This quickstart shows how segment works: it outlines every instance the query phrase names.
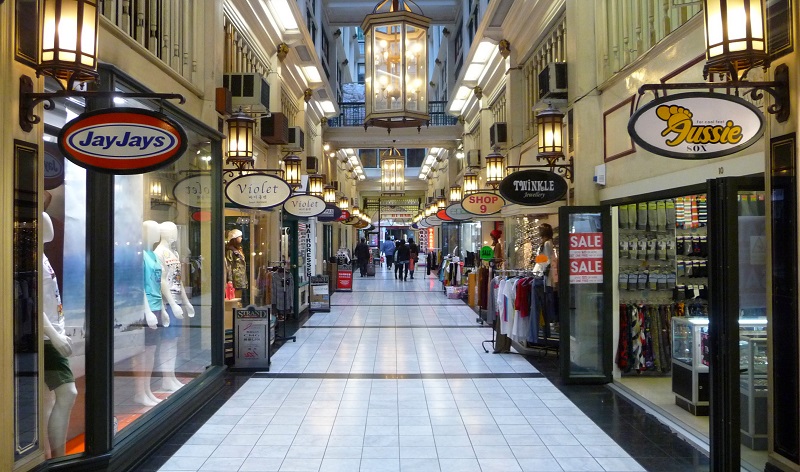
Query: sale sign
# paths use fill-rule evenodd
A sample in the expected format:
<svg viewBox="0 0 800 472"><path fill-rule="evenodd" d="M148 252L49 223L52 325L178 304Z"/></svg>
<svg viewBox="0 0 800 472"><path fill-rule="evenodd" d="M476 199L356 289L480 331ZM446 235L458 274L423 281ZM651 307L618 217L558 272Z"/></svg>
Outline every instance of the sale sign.
<svg viewBox="0 0 800 472"><path fill-rule="evenodd" d="M568 242L569 246L569 280L571 284L582 284L603 283L603 234L599 232L591 233L575 233L569 234Z"/></svg>

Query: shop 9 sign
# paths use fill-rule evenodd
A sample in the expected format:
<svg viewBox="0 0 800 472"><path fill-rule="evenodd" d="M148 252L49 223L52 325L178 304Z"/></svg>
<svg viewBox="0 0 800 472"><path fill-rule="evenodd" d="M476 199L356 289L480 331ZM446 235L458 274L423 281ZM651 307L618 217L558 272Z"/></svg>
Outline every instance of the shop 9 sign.
<svg viewBox="0 0 800 472"><path fill-rule="evenodd" d="M485 192L479 192L467 196L462 200L461 205L466 212L478 215L490 215L499 212L506 203L503 198L493 193Z"/></svg>

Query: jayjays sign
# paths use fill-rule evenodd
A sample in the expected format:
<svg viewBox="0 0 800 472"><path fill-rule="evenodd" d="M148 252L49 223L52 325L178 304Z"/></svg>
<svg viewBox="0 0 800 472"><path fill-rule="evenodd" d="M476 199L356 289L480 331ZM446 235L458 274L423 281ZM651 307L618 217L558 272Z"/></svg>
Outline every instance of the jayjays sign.
<svg viewBox="0 0 800 472"><path fill-rule="evenodd" d="M58 137L59 148L67 159L84 168L114 174L139 174L160 168L178 159L187 148L187 135L179 124L163 114L144 109L119 107L98 110L82 114L62 127Z"/></svg>
<svg viewBox="0 0 800 472"><path fill-rule="evenodd" d="M633 140L641 147L656 154L672 158L696 160L715 158L735 153L752 145L764 134L764 118L762 112L752 104L739 97L715 93L691 92L662 97L648 103L636 111L628 122L628 131Z"/></svg>

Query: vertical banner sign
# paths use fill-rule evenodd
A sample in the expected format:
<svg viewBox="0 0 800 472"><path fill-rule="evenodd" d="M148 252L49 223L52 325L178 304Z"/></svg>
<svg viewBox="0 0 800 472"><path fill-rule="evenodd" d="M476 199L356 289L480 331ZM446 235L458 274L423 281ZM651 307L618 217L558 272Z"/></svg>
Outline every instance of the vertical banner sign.
<svg viewBox="0 0 800 472"><path fill-rule="evenodd" d="M569 282L572 284L591 284L603 282L603 235L600 231L590 233L573 233L569 235Z"/></svg>

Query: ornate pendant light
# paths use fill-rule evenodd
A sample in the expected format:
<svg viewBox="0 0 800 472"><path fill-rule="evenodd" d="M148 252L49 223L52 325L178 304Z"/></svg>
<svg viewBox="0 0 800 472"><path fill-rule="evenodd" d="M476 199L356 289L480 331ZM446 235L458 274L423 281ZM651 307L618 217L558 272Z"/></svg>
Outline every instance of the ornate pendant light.
<svg viewBox="0 0 800 472"><path fill-rule="evenodd" d="M399 196L404 194L405 190L405 159L395 147L392 147L380 155L381 169L382 174L381 181L381 194L389 196Z"/></svg>

